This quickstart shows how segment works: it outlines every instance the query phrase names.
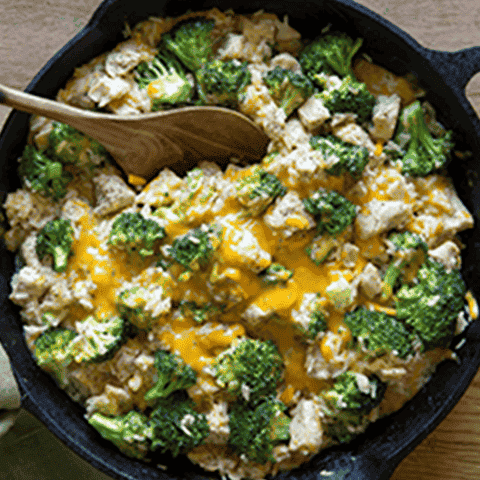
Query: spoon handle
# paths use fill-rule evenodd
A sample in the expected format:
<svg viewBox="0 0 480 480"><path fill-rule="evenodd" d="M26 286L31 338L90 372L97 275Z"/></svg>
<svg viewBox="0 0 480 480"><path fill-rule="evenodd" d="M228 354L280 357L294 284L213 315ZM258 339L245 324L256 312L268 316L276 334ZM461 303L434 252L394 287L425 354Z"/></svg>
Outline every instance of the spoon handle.
<svg viewBox="0 0 480 480"><path fill-rule="evenodd" d="M0 84L0 103L15 109L28 113L44 116L49 118L69 125L88 134L85 130L88 127L85 121L92 122L92 117L89 111L84 110L55 101L20 91Z"/></svg>

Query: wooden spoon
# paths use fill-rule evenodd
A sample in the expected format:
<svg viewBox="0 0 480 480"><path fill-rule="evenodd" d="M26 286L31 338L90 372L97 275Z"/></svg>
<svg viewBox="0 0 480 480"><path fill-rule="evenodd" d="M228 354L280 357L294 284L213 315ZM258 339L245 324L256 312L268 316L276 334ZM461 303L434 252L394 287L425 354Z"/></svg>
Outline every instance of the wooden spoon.
<svg viewBox="0 0 480 480"><path fill-rule="evenodd" d="M0 85L0 103L24 112L40 115L69 125L98 141L107 149L126 174L132 174L150 179L164 167L168 166L179 173L184 173L192 168L201 160L214 160L218 163L226 165L232 156L246 162L258 161L265 155L268 138L253 122L240 113L222 107L186 107L167 111L127 116L92 112L33 95L8 87Z"/></svg>

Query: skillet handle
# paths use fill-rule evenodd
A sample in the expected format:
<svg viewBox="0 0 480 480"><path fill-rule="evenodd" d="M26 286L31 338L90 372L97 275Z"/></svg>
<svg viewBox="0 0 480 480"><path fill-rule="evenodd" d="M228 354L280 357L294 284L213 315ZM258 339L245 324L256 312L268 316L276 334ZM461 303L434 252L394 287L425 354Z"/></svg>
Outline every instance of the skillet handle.
<svg viewBox="0 0 480 480"><path fill-rule="evenodd" d="M426 49L426 55L430 61L448 85L455 93L459 98L466 98L465 93L465 88L467 84L476 73L480 71L480 47L472 47L453 52L441 51Z"/></svg>

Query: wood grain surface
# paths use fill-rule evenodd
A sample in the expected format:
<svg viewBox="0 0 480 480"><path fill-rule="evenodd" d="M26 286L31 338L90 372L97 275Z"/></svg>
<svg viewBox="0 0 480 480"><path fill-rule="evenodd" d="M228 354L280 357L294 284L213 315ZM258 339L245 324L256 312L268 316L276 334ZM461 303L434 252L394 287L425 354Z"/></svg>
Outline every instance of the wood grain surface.
<svg viewBox="0 0 480 480"><path fill-rule="evenodd" d="M0 0L0 82L10 86L23 89L47 60L85 25L100 2L99 0L82 0L76 3L69 0L48 0L41 2L22 0ZM437 429L424 440L399 466L391 480L480 480L480 372L458 404ZM406 31L424 46L440 50L452 51L480 44L480 0L360 0L359 3L371 9ZM480 115L480 75L476 74L467 87L467 96L476 110ZM0 106L0 126L4 121L10 109Z"/></svg>

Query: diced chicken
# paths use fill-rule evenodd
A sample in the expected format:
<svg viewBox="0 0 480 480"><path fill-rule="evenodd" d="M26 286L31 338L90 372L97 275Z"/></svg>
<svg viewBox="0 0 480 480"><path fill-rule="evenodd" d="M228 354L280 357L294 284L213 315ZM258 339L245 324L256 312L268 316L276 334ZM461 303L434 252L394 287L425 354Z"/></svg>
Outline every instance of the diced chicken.
<svg viewBox="0 0 480 480"><path fill-rule="evenodd" d="M304 454L314 453L322 445L323 432L321 424L320 410L317 405L313 400L302 399L291 412L292 418L290 425L290 436L289 449L292 451L299 451Z"/></svg>
<svg viewBox="0 0 480 480"><path fill-rule="evenodd" d="M362 291L368 298L372 299L377 295L381 293L382 289L382 277L378 268L373 265L372 263L368 263L364 268L358 278L358 284Z"/></svg>
<svg viewBox="0 0 480 480"><path fill-rule="evenodd" d="M282 143L281 153L286 153L291 151L296 148L309 144L310 134L306 132L301 122L297 118L293 118L288 120L283 131L283 134L281 139Z"/></svg>
<svg viewBox="0 0 480 480"><path fill-rule="evenodd" d="M350 243L346 243L342 246L342 250L340 256L343 263L346 268L352 269L356 266L359 256L360 248L355 245Z"/></svg>
<svg viewBox="0 0 480 480"><path fill-rule="evenodd" d="M274 141L280 141L282 137L286 121L286 115L283 109L279 108L275 103L270 95L266 86L262 85L261 86L249 85L246 89L244 94L239 104L239 108L241 112L248 116L264 130L268 137Z"/></svg>
<svg viewBox="0 0 480 480"><path fill-rule="evenodd" d="M211 408L206 414L207 421L210 429L210 433L206 440L206 443L213 443L219 445L226 445L227 443L230 432L229 426L228 403L224 401L219 402L214 402Z"/></svg>
<svg viewBox="0 0 480 480"><path fill-rule="evenodd" d="M428 255L441 264L449 271L453 269L459 269L461 266L461 262L460 249L453 241L447 241L442 244L436 248L428 251Z"/></svg>
<svg viewBox="0 0 480 480"><path fill-rule="evenodd" d="M134 203L135 198L135 194L119 176L115 175L109 175L101 173L93 178L93 181L95 185L95 194L97 199L97 203L93 213L99 216L104 216L116 212L121 209L128 207Z"/></svg>
<svg viewBox="0 0 480 480"><path fill-rule="evenodd" d="M299 195L294 191L289 191L285 196L277 199L273 207L264 217L264 221L271 229L280 233L286 238L301 230L309 230L315 227L315 222L312 216L307 212Z"/></svg>
<svg viewBox="0 0 480 480"><path fill-rule="evenodd" d="M243 54L245 39L242 34L230 33L226 35L224 42L222 46L218 51L216 55L220 60L243 59Z"/></svg>
<svg viewBox="0 0 480 480"><path fill-rule="evenodd" d="M266 269L272 262L271 254L262 249L257 239L248 227L242 225L238 225L228 222L221 223L225 227L223 233L223 240L219 250L220 255L226 257L231 264L239 266L244 266L256 273Z"/></svg>
<svg viewBox="0 0 480 480"><path fill-rule="evenodd" d="M360 146L365 147L371 152L375 152L376 147L375 146L367 132L366 132L358 125L354 123L347 123L347 124L339 126L333 130L334 135L342 140L347 143Z"/></svg>
<svg viewBox="0 0 480 480"><path fill-rule="evenodd" d="M298 113L300 120L305 128L310 132L314 131L320 127L330 118L330 114L328 110L324 105L322 100L313 96L312 96L298 109Z"/></svg>
<svg viewBox="0 0 480 480"><path fill-rule="evenodd" d="M174 202L174 197L171 192L179 189L183 186L184 180L179 177L169 169L166 168L161 171L159 175L146 185L146 187L137 195L135 202L138 205L143 204L158 208L157 207L170 205Z"/></svg>
<svg viewBox="0 0 480 480"><path fill-rule="evenodd" d="M295 57L288 53L284 52L277 55L271 59L270 64L271 68L279 67L284 69L289 70L295 73L300 74L302 73L302 69L299 62Z"/></svg>
<svg viewBox="0 0 480 480"><path fill-rule="evenodd" d="M131 85L127 80L119 78L120 77L112 78L106 74L99 74L92 82L88 91L88 96L97 104L99 108L103 108L113 100L120 98L129 92Z"/></svg>
<svg viewBox="0 0 480 480"><path fill-rule="evenodd" d="M129 39L115 46L115 49L108 53L106 58L105 65L106 73L113 78L123 76L142 62L149 61L153 59L156 53L155 49L134 39Z"/></svg>
<svg viewBox="0 0 480 480"><path fill-rule="evenodd" d="M254 303L249 305L245 311L241 315L242 319L246 321L251 327L257 327L259 324L268 322L271 318L274 313L272 309L264 310L259 306Z"/></svg>
<svg viewBox="0 0 480 480"><path fill-rule="evenodd" d="M152 99L148 94L146 89L141 89L133 79L129 78L130 87L127 93L110 101L106 107L110 111L118 115L132 115L150 112L152 107Z"/></svg>
<svg viewBox="0 0 480 480"><path fill-rule="evenodd" d="M377 97L377 101L373 111L372 121L374 126L369 129L370 134L374 140L379 140L386 142L391 139L394 133L401 105L401 99L398 93L390 96L380 95Z"/></svg>
<svg viewBox="0 0 480 480"><path fill-rule="evenodd" d="M408 204L401 201L387 200L381 200L373 199L365 205L361 212L356 216L355 225L357 233L362 240L368 239L380 233L385 232L394 228L400 228L411 219L413 211L412 204Z"/></svg>
<svg viewBox="0 0 480 480"><path fill-rule="evenodd" d="M343 311L348 308L352 304L355 299L356 295L356 288L353 282L349 282L342 276L337 280L330 283L325 290L326 296L329 300L333 306L335 310L339 311Z"/></svg>

